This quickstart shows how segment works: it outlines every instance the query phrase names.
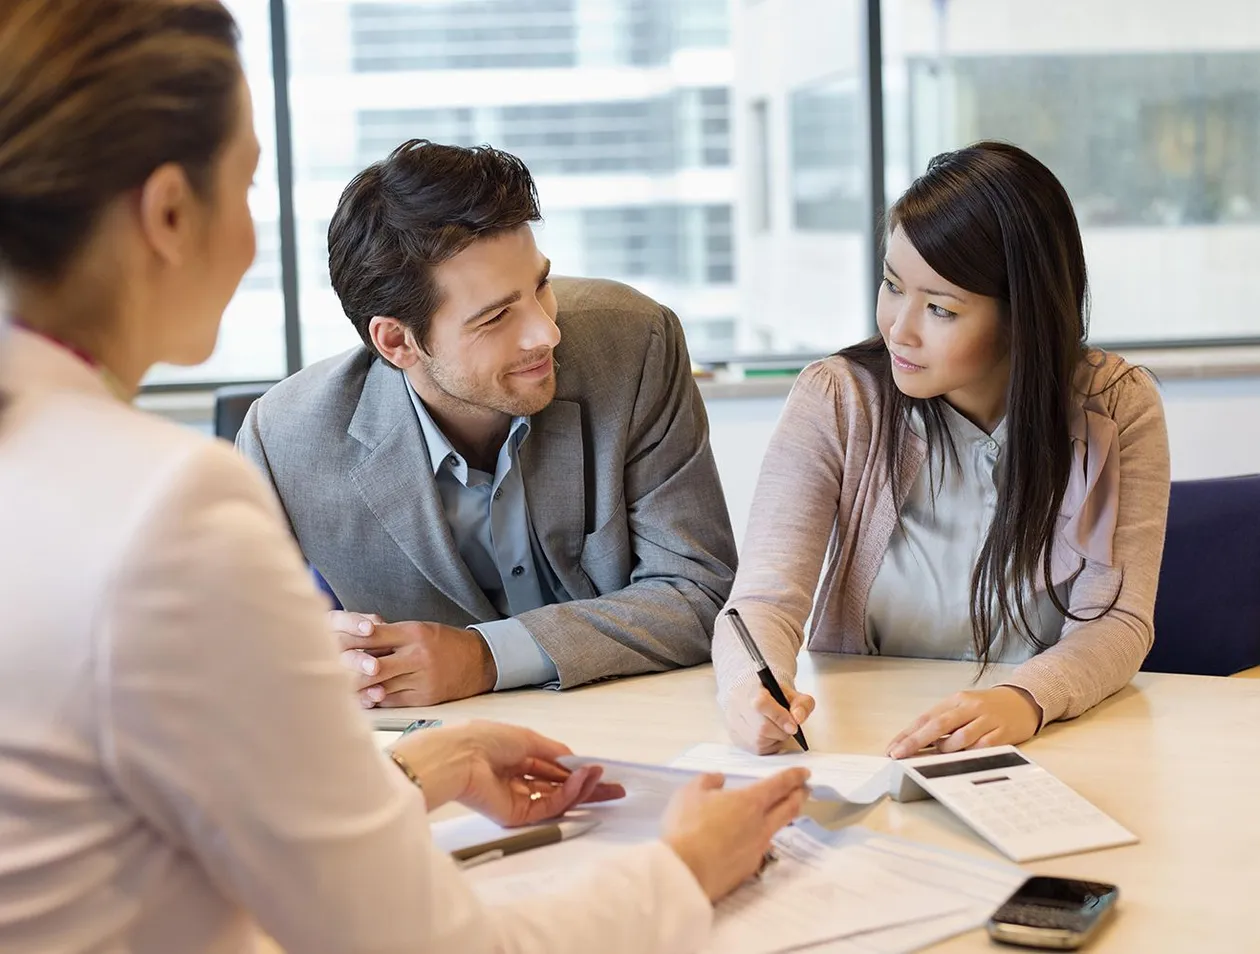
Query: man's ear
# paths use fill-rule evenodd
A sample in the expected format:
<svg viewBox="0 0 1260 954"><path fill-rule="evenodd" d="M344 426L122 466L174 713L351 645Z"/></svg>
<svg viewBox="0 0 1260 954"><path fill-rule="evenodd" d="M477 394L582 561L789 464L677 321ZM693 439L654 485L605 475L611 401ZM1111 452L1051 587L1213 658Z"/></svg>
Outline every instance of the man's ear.
<svg viewBox="0 0 1260 954"><path fill-rule="evenodd" d="M395 318L386 316L373 316L368 325L369 336L378 352L396 368L405 369L415 364L419 358L419 349L413 335L402 322Z"/></svg>

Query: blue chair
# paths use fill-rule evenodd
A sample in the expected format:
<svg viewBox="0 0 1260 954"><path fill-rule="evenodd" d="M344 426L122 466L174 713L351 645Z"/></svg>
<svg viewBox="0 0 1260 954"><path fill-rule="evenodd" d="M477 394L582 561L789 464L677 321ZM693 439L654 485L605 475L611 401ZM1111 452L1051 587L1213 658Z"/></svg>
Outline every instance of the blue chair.
<svg viewBox="0 0 1260 954"><path fill-rule="evenodd" d="M1226 676L1260 664L1260 474L1237 477L1172 483L1167 533L1154 615L1155 643L1141 669L1148 671Z"/></svg>

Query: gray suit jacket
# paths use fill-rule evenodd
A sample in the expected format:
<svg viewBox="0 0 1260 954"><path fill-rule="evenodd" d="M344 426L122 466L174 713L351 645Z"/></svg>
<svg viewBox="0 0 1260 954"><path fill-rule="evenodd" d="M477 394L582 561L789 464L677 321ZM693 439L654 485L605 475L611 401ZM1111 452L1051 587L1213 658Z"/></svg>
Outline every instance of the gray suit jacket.
<svg viewBox="0 0 1260 954"><path fill-rule="evenodd" d="M610 677L696 664L708 660L714 618L730 593L736 562L735 544L708 436L707 415L693 378L682 330L674 313L628 287L608 281L557 278L554 287L559 302L556 400L531 420L531 434L520 450L530 516L543 550L572 601L539 608L517 617L556 664L562 688ZM399 372L362 348L316 364L278 384L252 407L238 436L238 447L273 483L303 552L348 610L378 613L389 621L419 619L459 626L501 618L458 555L445 517L420 427Z"/></svg>

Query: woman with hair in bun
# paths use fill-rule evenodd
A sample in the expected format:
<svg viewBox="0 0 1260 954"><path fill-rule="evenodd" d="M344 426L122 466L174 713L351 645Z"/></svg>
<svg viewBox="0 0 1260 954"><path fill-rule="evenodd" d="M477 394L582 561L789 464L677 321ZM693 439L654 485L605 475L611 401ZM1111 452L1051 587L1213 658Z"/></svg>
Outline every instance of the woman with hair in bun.
<svg viewBox="0 0 1260 954"><path fill-rule="evenodd" d="M252 951L260 927L292 952L685 952L705 946L713 902L758 869L774 831L796 815L804 799L803 769L734 792L705 776L675 796L659 841L610 856L568 893L495 907L481 904L452 861L431 843L426 811L456 799L506 824L534 823L581 803L621 795L591 767L570 773L559 764L565 746L524 729L486 723L407 734L387 756L377 750L329 639L321 603L271 494L229 447L131 409L128 402L154 363L195 364L211 355L224 309L255 254L247 196L259 157L233 20L218 0L7 0L0 8L0 279L9 314L0 377L0 544L5 556L0 595L0 949L9 952L192 954Z"/></svg>

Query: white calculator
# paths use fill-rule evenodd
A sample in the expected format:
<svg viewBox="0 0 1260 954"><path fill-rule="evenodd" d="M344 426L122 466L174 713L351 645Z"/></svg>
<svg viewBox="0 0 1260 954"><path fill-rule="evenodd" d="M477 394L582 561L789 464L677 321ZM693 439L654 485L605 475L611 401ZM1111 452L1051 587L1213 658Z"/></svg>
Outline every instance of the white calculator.
<svg viewBox="0 0 1260 954"><path fill-rule="evenodd" d="M1135 843L1137 837L1011 745L987 749L905 759L895 763L901 769L900 778L894 778L892 796L900 802L932 796L1012 860L1019 862Z"/></svg>

